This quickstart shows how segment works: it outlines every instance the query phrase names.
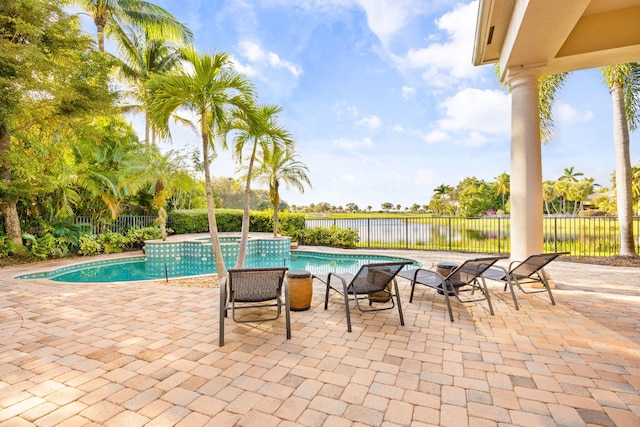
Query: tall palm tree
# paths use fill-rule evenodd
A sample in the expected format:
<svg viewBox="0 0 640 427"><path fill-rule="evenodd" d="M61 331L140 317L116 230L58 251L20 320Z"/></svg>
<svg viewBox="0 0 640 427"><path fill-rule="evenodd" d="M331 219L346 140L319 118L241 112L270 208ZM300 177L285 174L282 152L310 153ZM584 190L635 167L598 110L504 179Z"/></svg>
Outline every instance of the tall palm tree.
<svg viewBox="0 0 640 427"><path fill-rule="evenodd" d="M253 169L257 153L259 148L264 156L269 156L271 151L277 148L287 151L293 148L294 142L289 132L283 127L278 124L278 114L282 112L282 107L275 105L265 104L267 105L249 105L244 109L235 109L228 130L234 132L234 155L237 160L242 162L244 151L248 147L249 151L244 198L244 202L241 237L236 268L243 268L246 256L249 228L250 198L250 189Z"/></svg>
<svg viewBox="0 0 640 427"><path fill-rule="evenodd" d="M578 182L578 181L577 177L582 176L584 176L584 174L580 172L574 172L575 167L571 166L573 167L565 168L563 174L559 179L559 180L573 182L573 183Z"/></svg>
<svg viewBox="0 0 640 427"><path fill-rule="evenodd" d="M181 58L179 50L175 44L167 41L150 37L149 33L134 27L121 28L119 40L120 58L119 73L123 80L131 86L129 92L135 103L124 107L126 111L140 112L145 111L145 143L155 143L155 133L151 133L150 121L146 112L146 82L155 74L166 72L174 68Z"/></svg>
<svg viewBox="0 0 640 427"><path fill-rule="evenodd" d="M274 237L278 237L278 210L280 203L280 188L281 184L285 185L287 189L292 187L303 193L306 185L311 186L311 182L308 175L309 171L306 165L298 160L298 156L292 151L277 146L269 152L262 152L259 158L259 163L255 173L257 178L268 185L269 189L269 200L274 209L273 226Z"/></svg>
<svg viewBox="0 0 640 427"><path fill-rule="evenodd" d="M496 195L501 195L502 199L502 209L505 210L506 202L505 203L506 196L509 192L510 188L510 177L508 173L504 172L497 176L493 184L493 187Z"/></svg>
<svg viewBox="0 0 640 427"><path fill-rule="evenodd" d="M105 53L104 46L105 35L109 37L123 32L123 27L128 24L133 25L145 30L153 38L161 38L176 40L182 39L187 40L191 38L192 34L190 30L164 9L152 3L142 0L65 0L70 3L79 5L90 14L97 29L97 38L99 51Z"/></svg>
<svg viewBox="0 0 640 427"><path fill-rule="evenodd" d="M212 190L210 166L210 149L228 117L229 109L233 107L241 108L247 104L247 99L253 96L253 86L244 76L235 72L227 53L217 53L213 55L200 55L192 46L181 50L185 62L182 68L170 73L155 75L147 83L148 97L148 112L151 121L161 136L170 137L169 121L179 109L189 110L197 116L197 123L192 123L193 128L198 129L201 138L209 228L217 271L220 278L227 276L219 241ZM220 143L224 146L224 139Z"/></svg>
<svg viewBox="0 0 640 427"><path fill-rule="evenodd" d="M637 256L634 243L633 226L633 205L629 131L634 131L637 127L640 116L640 63L629 63L604 67L600 68L604 81L610 89L613 107L613 134L616 162L615 174L616 184L616 194L618 217L620 232L620 255L627 256Z"/></svg>

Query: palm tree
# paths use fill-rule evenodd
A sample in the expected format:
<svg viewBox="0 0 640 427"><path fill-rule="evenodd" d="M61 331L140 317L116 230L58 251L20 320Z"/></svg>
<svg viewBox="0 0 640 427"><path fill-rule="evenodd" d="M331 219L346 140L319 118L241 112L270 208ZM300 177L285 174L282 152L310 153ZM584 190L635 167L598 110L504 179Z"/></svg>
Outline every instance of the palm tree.
<svg viewBox="0 0 640 427"><path fill-rule="evenodd" d="M297 189L300 193L304 193L305 185L312 186L308 174L309 170L305 164L297 160L297 155L292 151L277 146L269 152L262 152L259 161L255 174L258 179L268 185L269 189L269 200L274 209L273 225L274 237L278 237L278 210L280 202L280 187L282 183L288 189L292 187Z"/></svg>
<svg viewBox="0 0 640 427"><path fill-rule="evenodd" d="M573 183L578 182L578 181L577 177L582 176L584 176L584 174L580 172L574 172L574 166L567 168L564 169L564 173L563 174L559 179L561 181L568 181Z"/></svg>
<svg viewBox="0 0 640 427"><path fill-rule="evenodd" d="M147 32L134 28L123 28L122 35L119 39L121 62L119 68L119 73L124 80L131 85L130 94L136 103L125 107L125 111L145 112L145 143L155 143L155 133L151 133L150 121L146 112L146 91L145 84L153 75L166 72L174 68L181 58L178 48L167 41L151 38Z"/></svg>
<svg viewBox="0 0 640 427"><path fill-rule="evenodd" d="M505 172L497 176L493 184L493 187L496 195L501 195L502 199L502 210L505 210L506 203L505 202L506 195L509 193L510 187L510 175Z"/></svg>
<svg viewBox="0 0 640 427"><path fill-rule="evenodd" d="M248 105L246 109L234 109L232 119L229 123L227 131L233 131L235 135L234 140L234 157L241 162L245 148L249 147L250 153L248 160L244 198L244 202L241 237L236 268L243 268L246 255L249 230L249 218L251 189L250 188L254 165L258 149L262 152L262 155L268 157L270 152L277 148L286 151L292 150L294 142L289 132L278 124L278 114L282 112L282 107L275 105Z"/></svg>
<svg viewBox="0 0 640 427"><path fill-rule="evenodd" d="M629 63L604 67L600 69L611 94L613 107L613 131L616 162L616 170L615 174L617 207L620 232L620 255L627 256L637 256L634 243L633 226L633 207L631 165L629 143L630 145L629 130L634 131L637 127L640 114L640 63Z"/></svg>
<svg viewBox="0 0 640 427"><path fill-rule="evenodd" d="M194 180L184 166L184 158L180 156L174 151L170 151L164 154L154 145L148 145L142 147L132 156L127 159L123 166L123 177L122 181L130 194L145 190L153 195L152 207L158 210L158 217L166 216L167 198L176 190L188 191L196 185ZM161 228L163 240L166 239L165 225L161 220L158 224Z"/></svg>
<svg viewBox="0 0 640 427"><path fill-rule="evenodd" d="M191 38L192 34L190 30L164 9L152 3L141 0L66 0L69 2L80 6L91 15L97 29L97 38L99 51L104 53L104 37L114 35L119 40L125 25L133 25L145 30L149 36L153 38L178 40L182 39L186 41Z"/></svg>
<svg viewBox="0 0 640 427"><path fill-rule="evenodd" d="M219 241L212 190L210 166L210 150L219 131L226 121L230 108L235 107L242 108L247 102L247 98L253 97L253 87L247 79L233 70L227 53L217 53L213 55L200 55L192 46L181 50L185 62L184 67L173 72L153 76L147 84L148 96L148 113L152 123L162 136L170 137L169 120L179 109L186 109L196 114L198 123L191 125L198 130L201 138L209 227L217 271L220 278L227 276ZM224 139L220 142L224 147Z"/></svg>
<svg viewBox="0 0 640 427"><path fill-rule="evenodd" d="M451 195L451 192L455 189L451 186L447 185L443 183L434 189L434 195L442 197Z"/></svg>

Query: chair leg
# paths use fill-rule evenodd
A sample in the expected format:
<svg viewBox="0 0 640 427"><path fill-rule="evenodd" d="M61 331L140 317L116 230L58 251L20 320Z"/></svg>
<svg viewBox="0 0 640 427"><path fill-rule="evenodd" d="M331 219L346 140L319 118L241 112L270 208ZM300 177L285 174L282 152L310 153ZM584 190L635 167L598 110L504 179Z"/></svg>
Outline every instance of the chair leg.
<svg viewBox="0 0 640 427"><path fill-rule="evenodd" d="M454 317L453 317L451 305L449 297L449 290L446 284L446 281L441 281L441 287L443 291L444 296L450 319L451 323L452 322L454 321Z"/></svg>
<svg viewBox="0 0 640 427"><path fill-rule="evenodd" d="M395 295L397 302L398 312L399 310L400 323L403 327L405 325L404 320L402 308L401 306L400 295L398 284L395 278L394 277L393 282L395 290Z"/></svg>
<svg viewBox="0 0 640 427"><path fill-rule="evenodd" d="M220 299L219 322L219 347L222 347L224 344L224 323L226 315L226 283L224 279L220 286Z"/></svg>
<svg viewBox="0 0 640 427"><path fill-rule="evenodd" d="M349 297L348 295L346 282L343 279L343 292L345 307L346 316L347 324L347 330L348 332L352 332L351 323L350 313L349 302ZM357 295L355 295L355 298L357 298Z"/></svg>
<svg viewBox="0 0 640 427"><path fill-rule="evenodd" d="M509 275L507 275L506 277L505 288L506 291L507 286L509 287L513 302L516 310L519 310L519 304L518 304L513 284Z"/></svg>
<svg viewBox="0 0 640 427"><path fill-rule="evenodd" d="M486 283L485 279L482 276L480 279L482 288L480 289L484 292L490 311L491 315L494 315L494 311L491 300L490 296Z"/></svg>
<svg viewBox="0 0 640 427"><path fill-rule="evenodd" d="M286 278L283 284L285 296L285 311L286 331L286 335L287 339L291 339L291 335L290 314L290 297L288 284L286 280Z"/></svg>
<svg viewBox="0 0 640 427"><path fill-rule="evenodd" d="M550 299L552 305L556 305L555 300L551 291L551 289L545 274L543 270L537 274L540 278L549 295Z"/></svg>
<svg viewBox="0 0 640 427"><path fill-rule="evenodd" d="M330 290L330 286L329 285L330 279L327 279L325 294L324 310L327 310L328 306L328 302Z"/></svg>

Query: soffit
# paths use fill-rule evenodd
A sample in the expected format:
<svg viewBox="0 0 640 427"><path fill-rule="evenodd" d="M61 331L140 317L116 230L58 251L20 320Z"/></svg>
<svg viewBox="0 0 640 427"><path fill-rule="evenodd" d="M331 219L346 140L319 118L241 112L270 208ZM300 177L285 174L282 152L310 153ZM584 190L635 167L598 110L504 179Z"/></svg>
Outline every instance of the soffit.
<svg viewBox="0 0 640 427"><path fill-rule="evenodd" d="M544 74L548 74L622 63L640 61L640 0L480 0L473 57L474 66L499 62L503 75L508 68L539 67Z"/></svg>

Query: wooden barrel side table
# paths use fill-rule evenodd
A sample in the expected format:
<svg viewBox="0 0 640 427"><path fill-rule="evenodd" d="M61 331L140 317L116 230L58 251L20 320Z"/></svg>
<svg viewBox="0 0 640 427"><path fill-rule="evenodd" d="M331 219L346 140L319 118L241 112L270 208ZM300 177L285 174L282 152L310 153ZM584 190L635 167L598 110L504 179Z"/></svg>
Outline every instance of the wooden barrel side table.
<svg viewBox="0 0 640 427"><path fill-rule="evenodd" d="M290 311L300 311L309 310L312 298L312 274L308 271L298 270L287 271L287 280L289 288L290 300Z"/></svg>

